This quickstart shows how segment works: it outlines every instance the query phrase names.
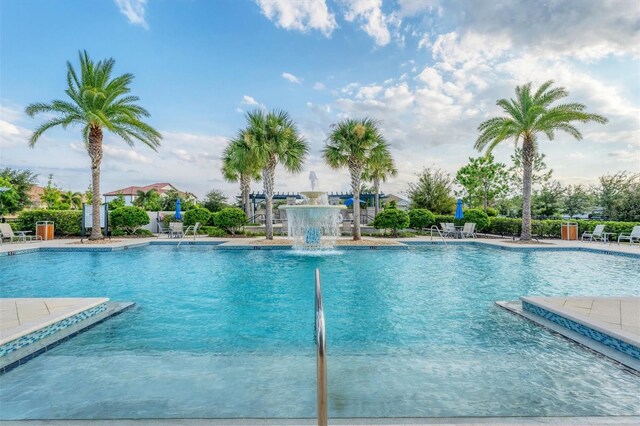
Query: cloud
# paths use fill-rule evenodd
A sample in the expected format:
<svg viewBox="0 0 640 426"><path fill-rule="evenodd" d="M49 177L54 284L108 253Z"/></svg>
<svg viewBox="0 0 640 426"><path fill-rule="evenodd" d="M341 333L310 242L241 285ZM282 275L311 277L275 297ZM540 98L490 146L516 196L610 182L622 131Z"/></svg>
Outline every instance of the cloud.
<svg viewBox="0 0 640 426"><path fill-rule="evenodd" d="M247 95L244 95L241 103L244 104L251 106L257 106L261 105L252 97Z"/></svg>
<svg viewBox="0 0 640 426"><path fill-rule="evenodd" d="M141 25L145 30L149 28L145 18L145 14L147 2L147 0L114 0L120 11L128 20L131 24L136 25Z"/></svg>
<svg viewBox="0 0 640 426"><path fill-rule="evenodd" d="M258 5L265 16L279 27L289 30L297 30L302 32L306 32L310 30L318 30L328 38L337 26L334 14L328 8L325 0L256 0Z"/></svg>
<svg viewBox="0 0 640 426"><path fill-rule="evenodd" d="M299 84L301 84L301 82L297 77L290 73L286 72L283 72L281 76L285 79L292 83Z"/></svg>
<svg viewBox="0 0 640 426"><path fill-rule="evenodd" d="M382 0L354 0L342 1L347 10L344 16L347 21L351 22L358 21L364 23L360 26L368 35L372 37L375 43L379 46L385 46L391 41L391 35L387 25L388 18L383 13L381 9L382 4Z"/></svg>
<svg viewBox="0 0 640 426"><path fill-rule="evenodd" d="M325 85L324 84L320 82L316 82L313 87L314 90L321 91L326 89Z"/></svg>

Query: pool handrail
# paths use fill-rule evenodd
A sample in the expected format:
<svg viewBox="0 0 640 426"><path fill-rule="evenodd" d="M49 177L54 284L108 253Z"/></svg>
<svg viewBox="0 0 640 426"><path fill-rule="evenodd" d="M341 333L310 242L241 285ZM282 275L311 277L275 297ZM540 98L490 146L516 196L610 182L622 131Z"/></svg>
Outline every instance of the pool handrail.
<svg viewBox="0 0 640 426"><path fill-rule="evenodd" d="M322 290L320 278L320 271L316 267L315 274L315 332L317 351L317 416L318 426L327 426L328 422L327 405L327 387L326 362L325 322L322 295Z"/></svg>
<svg viewBox="0 0 640 426"><path fill-rule="evenodd" d="M433 231L436 230L446 247L447 243L441 231L436 225L432 225L431 229L430 227L431 237L431 241L433 241Z"/></svg>

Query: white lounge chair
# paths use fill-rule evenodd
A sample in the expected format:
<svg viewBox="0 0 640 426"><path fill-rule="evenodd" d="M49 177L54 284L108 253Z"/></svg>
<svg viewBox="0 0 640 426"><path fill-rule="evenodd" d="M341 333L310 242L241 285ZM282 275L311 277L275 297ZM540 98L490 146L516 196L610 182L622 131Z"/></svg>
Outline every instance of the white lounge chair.
<svg viewBox="0 0 640 426"><path fill-rule="evenodd" d="M602 241L604 241L604 234L603 236L605 225L597 225L593 231L589 232L585 231L582 235L581 240L584 241L585 237L588 237L590 242L591 241L597 240Z"/></svg>
<svg viewBox="0 0 640 426"><path fill-rule="evenodd" d="M0 241L5 239L9 239L9 242L22 242L31 241L39 238L36 236L25 235L30 231L14 231L8 223L0 223Z"/></svg>
<svg viewBox="0 0 640 426"><path fill-rule="evenodd" d="M474 223L469 222L465 223L463 228L461 232L462 237L467 238L475 238L478 236L475 232L475 228L476 224Z"/></svg>
<svg viewBox="0 0 640 426"><path fill-rule="evenodd" d="M183 223L181 222L170 222L169 227L169 237L172 238L181 238L183 235Z"/></svg>
<svg viewBox="0 0 640 426"><path fill-rule="evenodd" d="M619 245L621 240L628 240L630 244L633 244L634 240L640 243L640 226L634 226L630 234L623 234L621 233L618 238L618 243Z"/></svg>
<svg viewBox="0 0 640 426"><path fill-rule="evenodd" d="M200 222L197 222L195 223L197 224L188 226L184 232L183 237L187 237L190 231L195 241L199 227L201 226Z"/></svg>

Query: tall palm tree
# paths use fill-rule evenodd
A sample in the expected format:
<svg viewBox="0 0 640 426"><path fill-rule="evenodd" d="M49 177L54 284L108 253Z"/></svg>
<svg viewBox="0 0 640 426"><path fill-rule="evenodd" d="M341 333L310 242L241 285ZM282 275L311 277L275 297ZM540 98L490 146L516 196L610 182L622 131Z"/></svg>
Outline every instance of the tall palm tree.
<svg viewBox="0 0 640 426"><path fill-rule="evenodd" d="M79 209L82 205L82 194L78 192L67 191L60 193L60 198L62 203L68 204L70 209Z"/></svg>
<svg viewBox="0 0 640 426"><path fill-rule="evenodd" d="M144 208L152 201L158 197L158 193L157 190L152 188L146 192L142 190L137 190L136 194L136 198L133 204L138 207Z"/></svg>
<svg viewBox="0 0 640 426"><path fill-rule="evenodd" d="M273 221L272 217L274 182L275 184L275 169L278 164L282 165L288 172L295 173L302 171L304 162L308 154L309 148L307 142L299 133L295 124L286 112L277 110L266 113L260 110L256 110L246 114L247 124L243 137L245 143L252 145L256 156L256 162L262 170L262 175L266 209L266 239L273 239Z"/></svg>
<svg viewBox="0 0 640 426"><path fill-rule="evenodd" d="M377 156L373 156L365 167L363 174L363 180L373 183L374 189L374 213L375 217L379 213L380 205L379 195L381 182L386 182L389 177L397 176L398 172L393 159L388 149L380 149Z"/></svg>
<svg viewBox="0 0 640 426"><path fill-rule="evenodd" d="M388 152L388 146L377 127L377 122L369 118L363 119L347 119L333 126L333 130L328 138L326 146L323 151L323 156L330 167L337 169L348 167L351 178L351 186L353 194L354 225L353 240L361 240L360 223L360 190L363 173L366 167L375 159L384 157L384 152Z"/></svg>
<svg viewBox="0 0 640 426"><path fill-rule="evenodd" d="M250 185L252 180L258 181L261 179L260 166L251 142L251 138L242 129L237 136L230 140L224 151L222 159L222 173L224 178L230 182L239 182L241 191L242 206L248 218L251 218L251 212L249 198Z"/></svg>
<svg viewBox="0 0 640 426"><path fill-rule="evenodd" d="M82 125L82 135L87 148L91 163L93 197L92 198L92 216L99 219L101 202L100 185L100 169L103 153L103 128L123 139L131 147L135 139L155 150L160 144L161 134L151 126L143 122L141 118L150 116L147 110L136 104L139 98L130 94L130 84L135 77L129 73L112 78L112 73L115 62L112 58L95 62L89 58L88 52L79 52L80 68L80 75L77 74L71 63L67 61L67 88L65 92L69 98L69 101L55 100L50 103L34 103L27 106L26 113L32 117L39 113L47 113L57 115L36 128L28 144L33 147L41 135L49 129L58 126L65 128L70 125ZM103 238L100 226L93 226L90 239L94 240Z"/></svg>
<svg viewBox="0 0 640 426"><path fill-rule="evenodd" d="M560 104L552 106L551 104L569 95L563 87L551 88L553 81L549 80L541 85L535 93L531 93L531 83L515 87L516 99L499 99L496 104L502 108L506 116L491 118L481 123L478 128L480 134L475 143L476 150L485 150L488 155L493 149L503 141L513 138L516 145L522 140L523 194L523 208L521 241L530 241L532 237L531 232L531 196L533 160L537 151L537 143L539 134L545 134L549 140L553 140L555 131L564 131L578 140L582 139L582 133L570 123L578 121L584 123L592 121L599 123L605 123L609 120L603 116L585 112L585 106L578 103L572 103Z"/></svg>

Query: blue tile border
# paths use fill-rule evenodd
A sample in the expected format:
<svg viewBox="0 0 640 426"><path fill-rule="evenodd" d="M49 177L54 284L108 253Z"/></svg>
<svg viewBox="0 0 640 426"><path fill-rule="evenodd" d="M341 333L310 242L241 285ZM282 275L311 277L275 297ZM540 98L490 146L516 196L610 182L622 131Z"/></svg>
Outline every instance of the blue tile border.
<svg viewBox="0 0 640 426"><path fill-rule="evenodd" d="M582 335L590 338L609 347L617 350L636 359L640 360L640 347L634 345L627 342L625 342L572 320L525 301L522 301L522 309L540 316L546 319Z"/></svg>
<svg viewBox="0 0 640 426"><path fill-rule="evenodd" d="M105 302L92 308L88 309L66 318L21 337L6 343L0 346L0 357L3 357L19 349L34 343L42 339L68 327L104 311L108 308Z"/></svg>

